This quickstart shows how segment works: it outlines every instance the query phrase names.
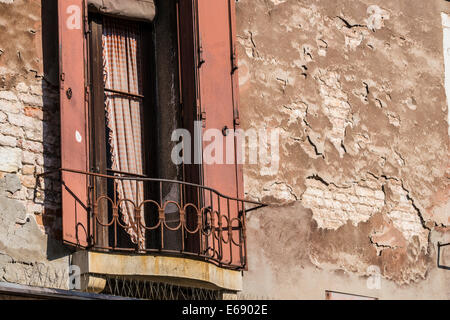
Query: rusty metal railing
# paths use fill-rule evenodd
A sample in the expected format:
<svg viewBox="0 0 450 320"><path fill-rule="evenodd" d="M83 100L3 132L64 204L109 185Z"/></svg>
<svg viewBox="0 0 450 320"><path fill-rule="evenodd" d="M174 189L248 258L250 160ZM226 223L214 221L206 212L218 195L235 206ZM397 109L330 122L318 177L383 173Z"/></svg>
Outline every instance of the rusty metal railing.
<svg viewBox="0 0 450 320"><path fill-rule="evenodd" d="M94 173L68 169L60 169L39 175L38 179L57 172L85 175L89 178L89 198L86 206L88 210L89 249L111 252L126 252L134 254L158 254L182 256L209 261L221 267L240 270L247 268L246 228L246 213L265 206L261 203L227 196L211 188L196 184L174 180L152 178L109 170L107 174Z"/></svg>

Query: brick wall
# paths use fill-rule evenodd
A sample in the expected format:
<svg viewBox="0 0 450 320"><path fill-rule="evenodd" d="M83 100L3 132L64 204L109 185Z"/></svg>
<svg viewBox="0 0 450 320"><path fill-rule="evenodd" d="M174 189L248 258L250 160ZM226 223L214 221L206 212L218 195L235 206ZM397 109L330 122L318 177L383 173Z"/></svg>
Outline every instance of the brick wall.
<svg viewBox="0 0 450 320"><path fill-rule="evenodd" d="M55 12L55 3L51 4L47 1L0 1L0 281L14 282L23 284L63 288L68 287L68 251L61 244L60 184L57 176L43 179L37 185L37 174L59 167L59 102L58 89L55 83L58 59L55 55L55 25L56 17L51 17ZM40 19L46 12L45 19Z"/></svg>

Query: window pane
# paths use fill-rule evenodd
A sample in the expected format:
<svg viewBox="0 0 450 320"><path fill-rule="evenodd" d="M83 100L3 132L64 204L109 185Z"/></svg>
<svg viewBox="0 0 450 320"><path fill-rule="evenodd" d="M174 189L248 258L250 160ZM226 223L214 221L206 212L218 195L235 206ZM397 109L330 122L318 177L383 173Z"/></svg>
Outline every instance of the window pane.
<svg viewBox="0 0 450 320"><path fill-rule="evenodd" d="M110 168L117 171L138 174L143 174L142 125L143 112L141 58L141 34L139 24L105 17L103 23L103 33L102 37L103 47L105 94L106 122L107 130ZM134 181L119 181L118 186L118 198L132 200L137 207L144 199L143 183ZM134 244L138 242L137 235L139 227L142 235L146 233L135 219L134 214L134 208L131 202L125 202L121 207L123 221L131 227L128 231ZM143 236L139 239L139 244L143 249L145 241Z"/></svg>

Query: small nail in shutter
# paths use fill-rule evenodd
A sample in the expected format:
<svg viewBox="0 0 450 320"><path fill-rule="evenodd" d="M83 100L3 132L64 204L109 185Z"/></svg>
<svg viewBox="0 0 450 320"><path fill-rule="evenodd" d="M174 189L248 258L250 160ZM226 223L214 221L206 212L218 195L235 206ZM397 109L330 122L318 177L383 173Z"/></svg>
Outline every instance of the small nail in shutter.
<svg viewBox="0 0 450 320"><path fill-rule="evenodd" d="M85 88L85 41L84 24L85 8L83 0L58 0L59 39L60 57L60 103L61 125L61 168L66 169L84 171L88 171L87 163L88 159L87 152L88 145ZM87 175L62 171L62 201L63 223L63 239L65 243L85 247L88 242L88 213L87 208L88 202Z"/></svg>

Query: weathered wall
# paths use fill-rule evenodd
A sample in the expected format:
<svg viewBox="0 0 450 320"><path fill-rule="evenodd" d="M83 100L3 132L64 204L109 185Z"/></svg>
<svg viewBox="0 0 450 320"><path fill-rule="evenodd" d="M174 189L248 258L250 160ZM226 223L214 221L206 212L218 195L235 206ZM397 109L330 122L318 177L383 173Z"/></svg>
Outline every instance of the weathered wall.
<svg viewBox="0 0 450 320"><path fill-rule="evenodd" d="M70 251L62 245L61 236L60 182L57 175L48 176L37 184L37 174L60 168L60 132L58 80L58 43L57 0L0 0L0 280L52 287L66 287ZM159 113L160 141L155 141L160 147L160 159L156 159L160 175L165 178L178 179L177 167L166 163L171 151L170 134L177 126L177 114L178 71L173 68L177 65L176 34L168 26L176 27L174 13L169 15L175 4L165 1L158 6L161 13L155 22L155 26L158 30L154 40L158 48L156 52L156 63L165 67L159 68L155 86L159 93L157 101L164 109Z"/></svg>
<svg viewBox="0 0 450 320"><path fill-rule="evenodd" d="M272 172L259 165L245 165L245 185L247 197L273 203L271 207L250 213L248 224L249 271L245 273L244 297L301 298L323 298L325 289L385 298L450 297L449 271L436 268L436 242L449 242L449 184L447 107L444 87L441 12L450 12L450 5L443 0L421 1L356 1L238 0L237 8L241 93L241 119L244 128L281 128L280 171ZM59 242L61 222L58 181L45 179L45 192L34 193L36 174L59 167L59 125L56 5L54 0L0 0L0 280L59 287L67 286L68 253ZM383 276L380 290L367 289L366 282L371 265L379 267ZM448 265L450 258L445 255L441 262Z"/></svg>
<svg viewBox="0 0 450 320"><path fill-rule="evenodd" d="M0 5L0 280L25 284L64 288L68 286L68 251L61 245L61 214L59 206L60 184L49 178L42 182L46 192L35 192L37 174L59 167L59 139L58 64L56 10L55 1L16 0L12 1L1 0Z"/></svg>
<svg viewBox="0 0 450 320"><path fill-rule="evenodd" d="M297 298L324 298L326 289L385 298L428 297L450 298L450 276L448 270L436 269L436 241L448 242L450 219L449 147L446 99L444 85L441 12L450 12L450 4L440 0L426 1L360 1L238 0L237 12L240 70L241 115L244 129L265 127L281 129L279 172L270 172L260 165L245 165L245 188L247 196L277 205L276 209L269 208L249 215L249 268L244 295ZM383 279L382 290L368 290L365 284L371 266L379 266Z"/></svg>
<svg viewBox="0 0 450 320"><path fill-rule="evenodd" d="M60 122L59 105L57 0L0 0L0 280L35 285L66 288L70 251L61 242L62 227L60 201L60 182L57 174L37 179L38 174L60 168ZM178 127L178 81L176 39L174 2L157 1L159 12L155 24L156 63L160 66L154 85L158 93L156 101L161 108L158 113L159 141L155 141L160 150L156 166L159 171L152 174L176 180L179 175L179 168L167 162L173 144L170 140L172 131Z"/></svg>

